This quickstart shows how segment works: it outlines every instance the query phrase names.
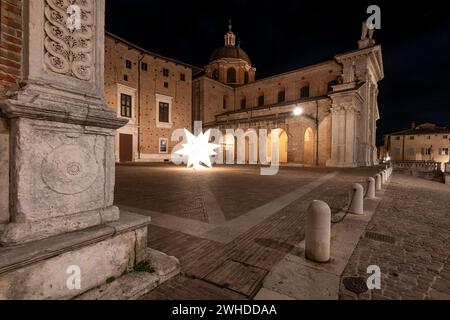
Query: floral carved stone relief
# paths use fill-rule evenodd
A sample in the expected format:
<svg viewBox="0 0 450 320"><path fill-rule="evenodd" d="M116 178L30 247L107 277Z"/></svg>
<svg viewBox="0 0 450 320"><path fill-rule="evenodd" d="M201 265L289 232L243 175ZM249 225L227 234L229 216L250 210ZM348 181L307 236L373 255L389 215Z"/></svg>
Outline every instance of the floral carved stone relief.
<svg viewBox="0 0 450 320"><path fill-rule="evenodd" d="M45 65L53 72L77 78L81 80L90 81L92 77L93 60L94 10L93 0L45 0L45 24L44 57ZM70 16L67 12L68 8L73 5L77 5L80 9L81 27L77 29L70 30L67 26L67 20Z"/></svg>
<svg viewBox="0 0 450 320"><path fill-rule="evenodd" d="M41 170L42 178L46 185L52 190L61 194L70 195L80 193L86 190L93 185L98 175L99 167L95 159L90 155L89 151L79 146L73 145L65 145L54 150L43 161Z"/></svg>

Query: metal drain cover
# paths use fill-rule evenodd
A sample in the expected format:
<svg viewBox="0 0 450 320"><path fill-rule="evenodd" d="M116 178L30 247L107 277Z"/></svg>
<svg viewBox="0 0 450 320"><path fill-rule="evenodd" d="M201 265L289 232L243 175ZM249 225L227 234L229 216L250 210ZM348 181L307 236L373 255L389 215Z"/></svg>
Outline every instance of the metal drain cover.
<svg viewBox="0 0 450 320"><path fill-rule="evenodd" d="M367 284L365 279L360 277L348 277L343 279L343 283L346 289L356 294L361 294L367 292L368 290Z"/></svg>
<svg viewBox="0 0 450 320"><path fill-rule="evenodd" d="M377 241L382 242L393 244L395 243L395 238L391 236L373 232L366 232L365 237L365 238Z"/></svg>

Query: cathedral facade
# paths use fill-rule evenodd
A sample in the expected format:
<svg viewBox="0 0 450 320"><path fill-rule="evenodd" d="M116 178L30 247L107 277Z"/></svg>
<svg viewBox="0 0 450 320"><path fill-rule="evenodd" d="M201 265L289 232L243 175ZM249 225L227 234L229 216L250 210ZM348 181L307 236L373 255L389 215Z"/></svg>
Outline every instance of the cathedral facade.
<svg viewBox="0 0 450 320"><path fill-rule="evenodd" d="M216 50L201 75L193 79L192 97L193 117L195 121L201 121L206 128L219 128L226 138L219 142L225 150L230 144L234 144L234 139L229 140L225 134L226 130L239 130L280 129L280 162L285 162L312 165L343 167L370 166L377 164L376 131L376 122L380 119L377 101L379 91L378 84L384 76L381 46L375 44L372 32L363 27L363 33L357 50L335 56L328 61L259 80L256 80L256 71L249 56L236 42L236 37L230 25L226 35L224 46ZM251 147L247 145L246 150L248 162ZM253 143L247 140L247 144Z"/></svg>
<svg viewBox="0 0 450 320"><path fill-rule="evenodd" d="M384 76L381 47L374 42L372 33L364 27L358 50L338 55L327 61L263 79L257 80L256 71L249 56L237 42L230 23L229 29L224 38L224 46L214 51L209 62L203 69L150 52L109 33L105 36L105 102L117 113L118 117L128 120L128 124L117 131L115 142L116 162L161 161L170 161L172 153L180 142L171 140L173 130L185 128L192 131L194 121L201 121L205 130L209 128L219 129L223 134L222 140L213 142L220 144L224 155L236 153L235 137L226 135L226 130L268 130L268 136L272 139L271 130L279 129L279 161L283 163L343 167L370 166L377 163L376 133L376 123L379 118L378 103L378 83ZM261 159L261 144L248 137L245 141L246 163L265 163L271 156L268 150L268 159ZM267 144L268 149L272 148L272 143ZM257 152L259 159L254 159Z"/></svg>

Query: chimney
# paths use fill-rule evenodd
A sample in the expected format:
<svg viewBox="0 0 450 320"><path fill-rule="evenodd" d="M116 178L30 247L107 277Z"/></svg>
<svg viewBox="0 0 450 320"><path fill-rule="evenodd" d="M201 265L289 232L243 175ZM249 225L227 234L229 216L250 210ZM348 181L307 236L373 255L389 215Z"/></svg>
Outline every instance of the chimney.
<svg viewBox="0 0 450 320"><path fill-rule="evenodd" d="M416 128L416 124L414 121L411 126L412 129L415 129Z"/></svg>

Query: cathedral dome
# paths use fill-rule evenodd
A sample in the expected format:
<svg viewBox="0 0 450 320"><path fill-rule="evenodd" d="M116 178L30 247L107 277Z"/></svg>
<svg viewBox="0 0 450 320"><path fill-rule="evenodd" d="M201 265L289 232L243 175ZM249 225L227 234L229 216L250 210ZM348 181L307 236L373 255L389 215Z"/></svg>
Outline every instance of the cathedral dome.
<svg viewBox="0 0 450 320"><path fill-rule="evenodd" d="M225 42L224 46L215 50L210 59L209 64L205 68L205 72L206 76L214 80L233 86L243 85L254 82L256 69L252 67L251 61L247 53L236 44L236 37L232 30L232 25L230 20L229 31L224 35Z"/></svg>
<svg viewBox="0 0 450 320"><path fill-rule="evenodd" d="M250 59L247 53L242 49L239 46L227 45L214 51L213 55L211 57L210 62L221 59L226 58L230 58L241 59L245 61L251 65L252 64Z"/></svg>

